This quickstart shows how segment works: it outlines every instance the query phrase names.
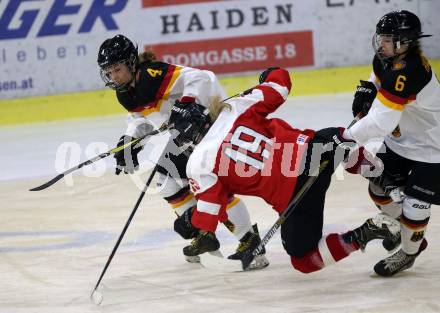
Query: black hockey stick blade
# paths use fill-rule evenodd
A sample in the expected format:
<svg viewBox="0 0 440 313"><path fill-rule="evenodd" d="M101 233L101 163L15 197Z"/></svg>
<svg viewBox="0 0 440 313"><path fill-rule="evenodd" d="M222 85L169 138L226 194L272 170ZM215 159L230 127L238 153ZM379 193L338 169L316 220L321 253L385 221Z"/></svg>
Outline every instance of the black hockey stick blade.
<svg viewBox="0 0 440 313"><path fill-rule="evenodd" d="M128 147L136 144L140 142L147 137L160 133L168 129L168 124L164 124L157 130L155 130L143 136L125 144L121 146L114 148L95 157L86 161L59 174L55 177L49 181L41 185L34 188L30 189L30 191L40 191L45 189L51 186L64 177L69 174L85 166L107 157Z"/></svg>
<svg viewBox="0 0 440 313"><path fill-rule="evenodd" d="M54 184L61 179L72 172L85 166L95 162L106 157L123 149L129 145L136 143L140 140L136 139L131 142L126 144L126 145L110 150L97 156L78 165L65 171L65 172L59 174L55 177L49 181L37 187L30 189L30 191L38 191L43 190L49 187Z"/></svg>
<svg viewBox="0 0 440 313"><path fill-rule="evenodd" d="M65 176L65 174L60 174L58 175L49 181L39 186L33 188L28 191L38 191L43 190L49 187L54 184Z"/></svg>
<svg viewBox="0 0 440 313"><path fill-rule="evenodd" d="M76 166L67 170L64 172L59 174L55 177L49 181L37 187L30 189L30 191L39 191L47 188L54 184L61 179L72 172L85 166L93 163L108 156L117 152L129 146L138 142L139 142L139 139L137 139L130 142L123 146L115 148L99 155Z"/></svg>

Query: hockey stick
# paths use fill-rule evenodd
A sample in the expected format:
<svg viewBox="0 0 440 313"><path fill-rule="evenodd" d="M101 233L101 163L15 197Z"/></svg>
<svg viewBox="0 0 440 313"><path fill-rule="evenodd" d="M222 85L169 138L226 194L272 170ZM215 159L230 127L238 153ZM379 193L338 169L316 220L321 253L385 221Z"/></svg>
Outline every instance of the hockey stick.
<svg viewBox="0 0 440 313"><path fill-rule="evenodd" d="M274 224L269 230L256 248L250 253L249 253L239 260L225 259L205 253L200 255L200 262L206 268L218 270L225 272L238 272L247 270L254 258L263 250L265 246L274 235L280 227L293 212L304 196L316 180L320 174L326 167L330 161L326 160L321 163L319 167L315 168L313 172L290 202L287 207Z"/></svg>
<svg viewBox="0 0 440 313"><path fill-rule="evenodd" d="M256 88L258 86L253 86L255 87L252 87L246 90L229 97L223 100L221 100L221 102L225 102L225 101L229 100L238 96L241 96L249 94L249 93L253 91L252 90Z"/></svg>
<svg viewBox="0 0 440 313"><path fill-rule="evenodd" d="M167 152L169 144L174 139L170 138L154 168L149 177L131 213L119 237L109 257L95 286L90 296L91 300L96 304L100 304L102 301L102 296L97 290L103 277L107 270L121 242L135 214L142 200L152 181L154 176L158 169L158 168L162 162L161 161L164 157Z"/></svg>
<svg viewBox="0 0 440 313"><path fill-rule="evenodd" d="M93 158L86 161L59 174L55 177L49 181L41 185L34 188L30 189L30 191L40 191L45 189L51 186L67 175L83 167L91 164L102 159L107 157L124 149L128 147L138 143L147 137L158 134L168 129L170 127L166 124L164 124L157 130L153 131L122 146L116 147ZM223 102L238 96L246 94L252 91L256 87L252 87L240 93L238 93L223 100L220 101Z"/></svg>
<svg viewBox="0 0 440 313"><path fill-rule="evenodd" d="M38 191L43 190L49 187L67 175L83 167L91 164L102 159L107 157L124 149L140 142L147 137L158 134L168 129L168 124L164 124L157 130L155 130L121 146L112 149L97 156L71 168L59 174L55 177L49 181L37 187L30 189L30 191Z"/></svg>

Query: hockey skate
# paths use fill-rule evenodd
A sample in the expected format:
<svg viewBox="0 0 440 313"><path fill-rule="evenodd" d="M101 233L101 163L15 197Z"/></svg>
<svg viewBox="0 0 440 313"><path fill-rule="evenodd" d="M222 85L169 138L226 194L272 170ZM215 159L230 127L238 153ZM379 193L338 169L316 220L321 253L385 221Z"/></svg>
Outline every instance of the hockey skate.
<svg viewBox="0 0 440 313"><path fill-rule="evenodd" d="M241 260L247 255L252 254L253 250L260 244L261 240L260 236L258 231L257 224L252 225L252 231L248 231L240 240L240 243L235 253L229 256L228 259L237 260ZM248 268L249 270L258 269L266 268L269 264L269 262L265 256L265 249L263 246L263 250L255 257L251 263Z"/></svg>
<svg viewBox="0 0 440 313"><path fill-rule="evenodd" d="M388 277L407 269L413 266L415 260L420 253L426 249L427 245L427 240L424 238L421 244L417 253L412 255L407 254L401 249L390 257L384 259L379 262L374 266L374 270L377 274L381 276Z"/></svg>
<svg viewBox="0 0 440 313"><path fill-rule="evenodd" d="M365 250L367 243L375 239L386 239L394 243L400 242L400 223L393 218L385 214L381 213L376 216L367 220L363 225L353 230L354 235L355 233L355 238L361 250Z"/></svg>
<svg viewBox="0 0 440 313"><path fill-rule="evenodd" d="M199 255L208 252L218 256L222 256L219 250L220 244L214 233L210 232L200 231L198 235L192 241L190 245L183 248L183 252L187 261L191 263L199 263L200 259Z"/></svg>
<svg viewBox="0 0 440 313"><path fill-rule="evenodd" d="M382 244L384 248L389 252L387 253L391 253L399 247L401 243L401 237L399 236L395 236L392 238L387 238L382 241Z"/></svg>

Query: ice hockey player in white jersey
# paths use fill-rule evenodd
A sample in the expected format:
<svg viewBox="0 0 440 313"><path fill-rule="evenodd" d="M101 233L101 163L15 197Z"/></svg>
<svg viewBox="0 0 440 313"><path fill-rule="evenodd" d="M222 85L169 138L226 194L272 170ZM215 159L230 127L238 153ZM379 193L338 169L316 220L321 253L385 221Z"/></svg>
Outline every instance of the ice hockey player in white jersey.
<svg viewBox="0 0 440 313"><path fill-rule="evenodd" d="M217 78L213 72L156 61L155 55L151 52L145 52L139 55L137 48L128 38L122 35L117 35L104 41L99 49L97 62L100 68L101 76L106 85L115 90L118 101L128 112L128 126L123 136L119 139L118 147L146 134L154 128L159 128L168 118L172 107L175 102L186 103L195 103L206 106L215 98L223 99L225 94ZM190 192L185 170L189 157L175 146L168 154L158 170L158 184L161 195L171 206L178 217L174 223L174 229L185 239L191 239L197 236L198 232L189 222L196 203L194 195ZM239 250L243 244L243 239L252 236L260 236L256 232L256 225L252 226L248 212L243 202L238 198L231 196L228 200L227 215L222 221L240 242ZM115 173L133 173L139 166L137 155L143 148L135 146L130 149L122 150L114 155L117 165ZM186 258L191 262L197 262L199 258Z"/></svg>
<svg viewBox="0 0 440 313"><path fill-rule="evenodd" d="M353 105L353 116L363 117L352 127L344 132L344 136L353 139L361 146L372 138L384 138L384 146L377 155L384 164L384 172L378 177L370 178L369 193L377 206L400 221L401 227L401 249L391 256L377 263L374 269L377 274L383 276L390 276L409 268L414 264L416 258L427 246L425 234L431 212L431 204L440 204L440 85L421 49L419 38L431 36L422 34L420 19L414 14L403 10L388 13L379 20L373 39L375 54L373 61L373 70L369 81L362 81L355 94Z"/></svg>

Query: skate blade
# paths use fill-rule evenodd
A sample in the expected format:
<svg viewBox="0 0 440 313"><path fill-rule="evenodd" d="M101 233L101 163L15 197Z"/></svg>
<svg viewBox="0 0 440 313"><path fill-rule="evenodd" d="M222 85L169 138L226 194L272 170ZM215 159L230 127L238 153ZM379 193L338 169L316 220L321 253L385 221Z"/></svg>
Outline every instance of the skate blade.
<svg viewBox="0 0 440 313"><path fill-rule="evenodd" d="M246 269L243 269L243 264L241 260L227 259L206 254L202 254L200 260L201 265L206 268L210 270L218 271L223 272L239 272L255 270L263 269L269 265L269 262L265 256L266 255L257 255L254 259Z"/></svg>
<svg viewBox="0 0 440 313"><path fill-rule="evenodd" d="M269 262L265 255L257 255L246 270L257 270L262 269L268 266L269 264Z"/></svg>
<svg viewBox="0 0 440 313"><path fill-rule="evenodd" d="M222 257L214 256L210 254L205 253L205 254L200 255L200 264L207 269L222 272L240 272L244 271L243 266L241 260L226 259Z"/></svg>
<svg viewBox="0 0 440 313"><path fill-rule="evenodd" d="M190 263L200 263L200 255L196 255L198 256L185 256L185 260ZM220 250L215 250L217 251L208 252L201 255L211 255L213 256L222 258L223 256Z"/></svg>

